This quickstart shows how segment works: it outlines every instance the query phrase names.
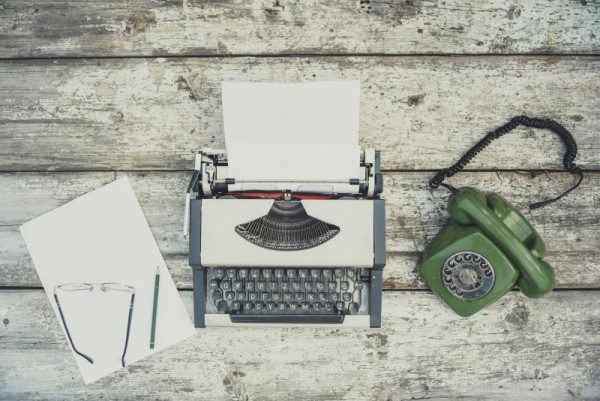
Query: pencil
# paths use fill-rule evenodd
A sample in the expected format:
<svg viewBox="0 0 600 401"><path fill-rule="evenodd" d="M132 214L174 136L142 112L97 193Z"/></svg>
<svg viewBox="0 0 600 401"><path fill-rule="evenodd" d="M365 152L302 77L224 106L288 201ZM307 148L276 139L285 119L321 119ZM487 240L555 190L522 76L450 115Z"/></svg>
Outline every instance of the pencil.
<svg viewBox="0 0 600 401"><path fill-rule="evenodd" d="M154 350L155 343L156 321L159 290L160 276L160 271L157 265L156 276L155 274L154 295L153 307L151 327L150 344L150 348Z"/></svg>

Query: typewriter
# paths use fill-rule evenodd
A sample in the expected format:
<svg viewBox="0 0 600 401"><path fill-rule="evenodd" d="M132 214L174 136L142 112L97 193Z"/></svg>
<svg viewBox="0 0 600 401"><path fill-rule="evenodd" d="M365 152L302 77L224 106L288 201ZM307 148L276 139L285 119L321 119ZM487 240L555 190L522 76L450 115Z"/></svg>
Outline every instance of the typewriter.
<svg viewBox="0 0 600 401"><path fill-rule="evenodd" d="M207 149L197 152L194 171L187 193L184 235L189 233L189 263L193 270L195 327L266 325L278 326L301 325L320 326L381 327L382 270L385 265L385 217L384 200L380 198L383 186L380 170L380 153L371 148L360 151L360 177L349 178L347 182L240 182L228 175L227 151Z"/></svg>

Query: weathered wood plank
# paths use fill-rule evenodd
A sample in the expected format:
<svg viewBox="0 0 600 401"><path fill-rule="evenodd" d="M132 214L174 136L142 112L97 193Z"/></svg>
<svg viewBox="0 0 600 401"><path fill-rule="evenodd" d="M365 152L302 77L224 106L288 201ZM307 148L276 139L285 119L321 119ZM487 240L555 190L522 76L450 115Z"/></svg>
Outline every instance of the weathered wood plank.
<svg viewBox="0 0 600 401"><path fill-rule="evenodd" d="M335 57L331 58L278 58L18 61L0 62L0 171L48 170L191 169L194 151L203 146L223 147L220 82L224 80L289 82L344 79L362 80L361 141L362 146L383 149L383 168L388 169L429 169L447 167L486 133L518 114L556 118L571 129L578 140L580 152L578 163L587 168L600 168L600 142L596 133L600 119L600 59L591 57L566 58L546 57L440 57L422 58ZM493 150L485 150L469 167L517 169L561 168L563 147L556 135L524 129L498 141Z"/></svg>
<svg viewBox="0 0 600 401"><path fill-rule="evenodd" d="M590 173L580 188L561 201L534 211L527 210L528 202L556 195L573 183L571 174L559 173L536 175L521 173L469 173L458 174L450 181L456 185L469 185L503 194L529 218L546 242L549 250L546 260L556 268L558 287L563 288L600 288L600 236L598 207L600 203L600 173ZM3 206L0 221L0 286L40 286L39 281L25 245L18 231L19 225L72 199L111 181L123 173L91 172L87 173L6 173L0 175L0 202ZM446 219L445 203L448 193L444 190L430 192L425 185L430 173L387 173L385 177L385 197L387 201L387 236L388 264L385 270L385 288L424 288L413 270L419 253L438 231ZM130 179L157 241L179 288L191 288L191 274L187 260L188 246L182 235L184 194L190 174L186 172L139 173L127 173Z"/></svg>
<svg viewBox="0 0 600 401"><path fill-rule="evenodd" d="M383 303L383 327L379 329L332 330L299 328L279 329L200 329L195 337L88 386L83 384L60 328L42 291L4 291L0 293L0 353L0 397L5 400L90 400L94 399L245 400L344 400L460 399L523 400L599 399L600 395L600 311L597 307L599 296L598 291L556 292L543 299L533 300L513 292L491 307L468 319L460 318L444 307L432 294L425 292L385 292ZM182 297L191 313L191 292L182 292Z"/></svg>
<svg viewBox="0 0 600 401"><path fill-rule="evenodd" d="M30 1L4 0L0 9L0 57L118 56L149 55L312 54L385 53L389 54L458 53L593 53L599 50L598 34L600 6L596 0L547 2L539 0L524 2L495 0L486 2L453 0L442 2L427 0L404 1L399 0L385 1L365 0L348 2L343 0L304 2L297 0L212 1L184 0L167 1L121 2L112 0L68 2L34 0Z"/></svg>

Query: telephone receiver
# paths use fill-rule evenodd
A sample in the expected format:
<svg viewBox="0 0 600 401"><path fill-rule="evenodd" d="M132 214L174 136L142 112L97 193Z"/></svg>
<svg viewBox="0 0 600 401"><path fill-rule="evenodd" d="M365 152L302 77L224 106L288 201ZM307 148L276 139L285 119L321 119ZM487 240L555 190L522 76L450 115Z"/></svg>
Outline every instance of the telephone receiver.
<svg viewBox="0 0 600 401"><path fill-rule="evenodd" d="M543 296L553 289L555 282L554 272L551 266L542 260L546 251L544 242L530 223L511 205L499 195L492 193L486 195L473 188L465 187L455 190L448 200L448 208L450 220L424 251L418 263L418 269L421 276L438 297L450 306L455 312L464 317L472 315L498 299L517 284L525 296L534 298Z"/></svg>

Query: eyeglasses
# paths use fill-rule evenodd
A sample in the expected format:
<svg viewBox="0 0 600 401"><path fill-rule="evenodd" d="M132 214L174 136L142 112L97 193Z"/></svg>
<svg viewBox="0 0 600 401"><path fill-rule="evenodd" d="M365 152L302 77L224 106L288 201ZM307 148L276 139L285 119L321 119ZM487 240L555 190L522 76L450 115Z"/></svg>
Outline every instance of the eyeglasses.
<svg viewBox="0 0 600 401"><path fill-rule="evenodd" d="M81 356L89 362L93 364L93 359L87 355L81 352L76 348L69 331L63 311L61 307L57 293L57 290L69 292L89 291L90 292L96 288L100 288L101 291L106 292L115 291L120 292L131 293L131 297L129 310L127 327L124 350L121 358L122 366L125 367L125 357L127 350L131 325L135 296L135 288L129 285L116 283L106 282L108 283L68 283L56 286L54 289L54 298L58 308L61 319L69 341L75 353Z"/></svg>

